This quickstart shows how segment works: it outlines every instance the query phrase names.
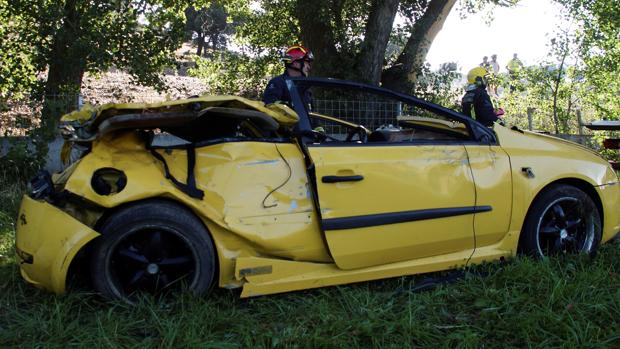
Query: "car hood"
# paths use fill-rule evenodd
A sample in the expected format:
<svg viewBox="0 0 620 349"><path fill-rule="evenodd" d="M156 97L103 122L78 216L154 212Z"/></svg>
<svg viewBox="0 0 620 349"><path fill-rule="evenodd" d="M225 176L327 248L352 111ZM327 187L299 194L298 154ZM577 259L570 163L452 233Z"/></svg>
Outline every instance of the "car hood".
<svg viewBox="0 0 620 349"><path fill-rule="evenodd" d="M567 147L567 150L571 149L583 151L595 156L599 160L604 161L597 152L587 147L577 143L560 138L545 134L520 129L517 126L507 127L496 124L494 130L498 136L500 144L504 141L508 141L512 139L509 135L515 136L522 141L524 137L533 141L539 146L544 145ZM528 147L534 146L530 144Z"/></svg>
<svg viewBox="0 0 620 349"><path fill-rule="evenodd" d="M500 145L506 152L514 163L515 168L520 168L532 166L536 166L540 169L546 169L548 182L559 179L566 175L584 179L588 177L593 185L602 185L618 183L618 177L608 162L595 151L575 143L551 136L522 130L515 127L510 128L495 124L494 129Z"/></svg>

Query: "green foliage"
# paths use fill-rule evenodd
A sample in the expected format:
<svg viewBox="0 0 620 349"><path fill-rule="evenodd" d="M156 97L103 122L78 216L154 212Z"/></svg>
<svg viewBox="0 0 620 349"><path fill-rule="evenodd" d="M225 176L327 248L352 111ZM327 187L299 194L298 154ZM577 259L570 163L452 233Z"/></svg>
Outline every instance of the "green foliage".
<svg viewBox="0 0 620 349"><path fill-rule="evenodd" d="M300 40L300 31L298 23L293 14L294 0L268 0L258 2L261 6L257 9L250 9L248 4L243 5L236 2L228 7L229 12L240 24L236 31L235 39L240 44L248 48L253 54L268 55L275 57L281 55L281 50L286 47L299 42Z"/></svg>
<svg viewBox="0 0 620 349"><path fill-rule="evenodd" d="M19 57L31 64L34 68L20 74L19 70L13 73L14 78L20 76L31 77L34 71L43 71L48 67L53 72L56 65L62 64L68 72L75 71L80 81L71 81L71 74L63 80L62 73L59 81L48 81L48 90L56 93L66 85L79 85L83 72L104 72L112 66L127 69L139 83L157 86L163 89L163 83L158 74L164 66L172 65L173 53L183 41L185 19L183 11L190 2L178 0L172 1L156 0L136 2L132 1L111 1L94 3L81 0L68 0L60 2L45 0L16 0L3 3L1 15L10 18L16 17L23 25L15 29L19 35L9 36L4 45L19 46Z"/></svg>
<svg viewBox="0 0 620 349"><path fill-rule="evenodd" d="M568 28L559 28L550 42L548 58L536 66L527 67L514 79L506 78L503 84L507 92L510 85L517 89L512 93L508 93L500 102L508 112L507 120L512 124L527 128L527 109L532 108L534 128L542 130L564 133L577 133L579 114L584 122L602 119L620 119L620 58L619 53L620 43L617 39L620 35L620 15L614 10L620 10L620 5L615 1L598 0L594 1L571 0L561 2L567 10ZM610 39L615 36L615 41Z"/></svg>
<svg viewBox="0 0 620 349"><path fill-rule="evenodd" d="M443 63L437 71L432 71L428 63L424 65L413 89L413 94L428 101L442 105L456 110L460 110L460 98L463 93L459 90L454 88L456 82L461 79L461 75L458 71L456 63Z"/></svg>
<svg viewBox="0 0 620 349"><path fill-rule="evenodd" d="M508 91L511 85L517 89L513 92L508 92L499 101L501 107L508 111L507 120L511 124L527 128L527 109L532 109L534 127L539 130L550 131L555 131L554 116L554 96L557 90L557 102L555 107L558 117L558 129L560 133L576 133L578 125L576 111L586 107L580 102L580 96L576 87L579 82L579 70L574 67L563 68L562 73L556 65L549 63L544 63L537 66L526 67L520 71L519 75L514 81L507 77L503 77L504 91Z"/></svg>
<svg viewBox="0 0 620 349"><path fill-rule="evenodd" d="M576 31L576 36L579 40L575 51L584 64L583 76L589 88L597 93L590 93L584 96L588 103L600 114L600 118L613 119L620 119L620 66L620 2L613 0L563 0L558 2L567 9L569 18L575 21L579 24Z"/></svg>
<svg viewBox="0 0 620 349"><path fill-rule="evenodd" d="M24 181L34 176L40 168L44 160L45 151L37 151L38 143L36 142L32 142L27 138L15 138L10 141L8 151L4 156L0 157L2 163L2 167L0 170L0 178L15 178Z"/></svg>
<svg viewBox="0 0 620 349"><path fill-rule="evenodd" d="M20 97L23 93L28 91L36 82L36 70L32 60L32 55L24 48L28 47L28 40L34 33L34 28L20 15L9 12L8 0L0 0L0 39L0 63L0 102L9 97L13 98Z"/></svg>
<svg viewBox="0 0 620 349"><path fill-rule="evenodd" d="M269 56L259 57L253 57L243 54L226 51L214 52L214 57L208 58L195 57L196 63L196 67L187 71L190 75L204 79L211 88L211 93L218 94L226 94L239 95L251 98L259 98L269 78L274 75L280 74L282 70L282 65L278 60Z"/></svg>

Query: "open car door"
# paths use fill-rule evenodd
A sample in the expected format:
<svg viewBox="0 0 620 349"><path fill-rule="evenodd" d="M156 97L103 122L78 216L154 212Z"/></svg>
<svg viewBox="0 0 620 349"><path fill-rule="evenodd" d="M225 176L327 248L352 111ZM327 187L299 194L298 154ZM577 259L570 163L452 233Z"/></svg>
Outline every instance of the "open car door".
<svg viewBox="0 0 620 349"><path fill-rule="evenodd" d="M476 206L475 187L465 145L470 137L467 125L435 114L404 102L364 90L357 94L348 91L344 94L332 93L324 87L314 91L313 111L336 119L355 120L374 131L364 140L347 137L351 132L310 121L311 125L326 135L306 144L315 169L316 185L323 229L332 256L339 267L345 269L359 268L432 256L461 253L464 264L474 248L474 214L491 208ZM412 115L428 119L428 124L416 130L398 126L399 118Z"/></svg>

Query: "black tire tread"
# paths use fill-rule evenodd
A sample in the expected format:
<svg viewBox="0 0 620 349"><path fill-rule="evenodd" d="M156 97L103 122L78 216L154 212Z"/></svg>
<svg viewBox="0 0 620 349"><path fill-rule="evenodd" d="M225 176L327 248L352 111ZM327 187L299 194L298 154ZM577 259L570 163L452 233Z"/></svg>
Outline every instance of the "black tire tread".
<svg viewBox="0 0 620 349"><path fill-rule="evenodd" d="M563 184L555 184L550 186L538 195L529 210L522 229L519 242L519 251L535 258L544 258L538 251L537 242L538 237L536 232L539 216L548 204L552 201L561 196L569 196L574 197L581 201L589 209L596 213L597 225L600 228L594 233L596 234L590 254L593 255L595 254L601 239L601 228L600 215L596 205L590 196L578 188L574 186Z"/></svg>
<svg viewBox="0 0 620 349"><path fill-rule="evenodd" d="M115 299L127 299L125 295L112 285L112 281L106 276L106 262L111 249L124 235L128 228L157 224L164 224L177 229L198 253L201 269L196 281L189 290L198 295L206 293L211 289L216 272L215 249L209 233L201 221L189 210L169 200L157 199L153 199L135 203L122 208L108 217L102 225L100 231L102 235L95 243L91 257L91 271L93 286L104 298Z"/></svg>

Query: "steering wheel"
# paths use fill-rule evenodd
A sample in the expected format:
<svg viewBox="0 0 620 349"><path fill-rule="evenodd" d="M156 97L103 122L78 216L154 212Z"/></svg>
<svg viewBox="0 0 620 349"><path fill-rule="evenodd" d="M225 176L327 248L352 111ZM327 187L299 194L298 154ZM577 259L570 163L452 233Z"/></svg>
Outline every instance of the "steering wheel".
<svg viewBox="0 0 620 349"><path fill-rule="evenodd" d="M362 143L366 143L368 138L368 132L367 130L364 126L360 125L356 128L353 128L348 131L347 136L345 141L348 142L353 142L353 138L356 134L358 137L358 141Z"/></svg>
<svg viewBox="0 0 620 349"><path fill-rule="evenodd" d="M339 139L331 136L325 133L314 130L309 130L311 131L306 131L309 132L314 138L314 139L320 142L323 142L327 140L334 141L342 142L343 141Z"/></svg>

